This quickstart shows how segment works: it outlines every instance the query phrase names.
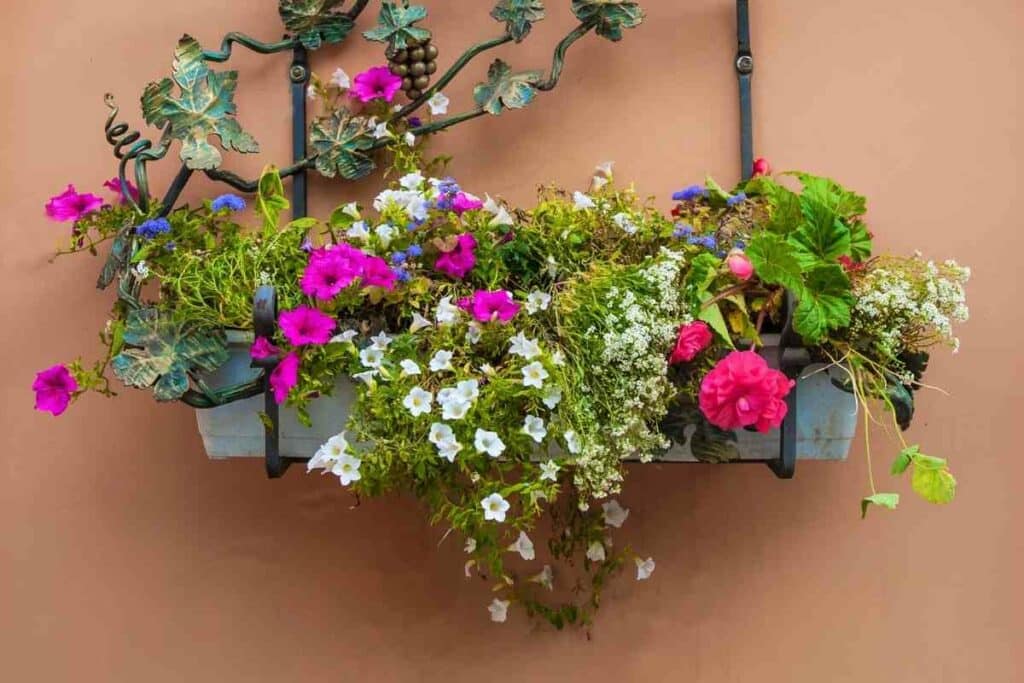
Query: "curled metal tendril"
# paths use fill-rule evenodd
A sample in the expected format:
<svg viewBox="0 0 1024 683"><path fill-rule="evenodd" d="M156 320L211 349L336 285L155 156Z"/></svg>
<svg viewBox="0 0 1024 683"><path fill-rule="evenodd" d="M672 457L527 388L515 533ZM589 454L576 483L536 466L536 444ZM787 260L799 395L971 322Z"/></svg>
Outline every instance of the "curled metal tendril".
<svg viewBox="0 0 1024 683"><path fill-rule="evenodd" d="M134 162L135 183L139 192L138 202L129 192L122 190L122 196L138 213L145 213L148 209L150 194L146 163L161 159L168 153L170 142L170 123L164 130L159 141L155 144L151 141L142 137L140 132L132 130L127 123L115 121L120 110L112 95L106 94L104 100L110 111L104 126L106 140L114 149L114 156L120 160L118 176L123 188L127 187L127 166L129 162Z"/></svg>

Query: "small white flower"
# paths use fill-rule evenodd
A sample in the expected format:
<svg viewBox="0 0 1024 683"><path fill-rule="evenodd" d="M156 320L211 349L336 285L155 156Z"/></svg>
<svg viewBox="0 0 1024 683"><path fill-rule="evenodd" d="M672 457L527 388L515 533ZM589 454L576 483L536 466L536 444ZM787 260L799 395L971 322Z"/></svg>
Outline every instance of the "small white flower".
<svg viewBox="0 0 1024 683"><path fill-rule="evenodd" d="M542 480L557 481L557 474L560 468L553 460L550 460L540 465L541 472L540 479Z"/></svg>
<svg viewBox="0 0 1024 683"><path fill-rule="evenodd" d="M535 361L522 368L523 380L523 385L535 387L539 389L543 388L544 380L550 376L539 361Z"/></svg>
<svg viewBox="0 0 1024 683"><path fill-rule="evenodd" d="M578 454L581 450L581 445L577 433L571 429L564 432L564 438L567 449L572 454Z"/></svg>
<svg viewBox="0 0 1024 683"><path fill-rule="evenodd" d="M307 473L316 468L327 470L333 467L345 453L349 446L347 441L345 432L330 438L325 444L323 444L314 456L307 464Z"/></svg>
<svg viewBox="0 0 1024 683"><path fill-rule="evenodd" d="M464 548L465 553L470 554L474 553L477 547L477 542L475 538L467 538L465 543Z"/></svg>
<svg viewBox="0 0 1024 683"><path fill-rule="evenodd" d="M489 376L493 376L496 372L495 368L489 363L483 363L479 368L480 372L484 374Z"/></svg>
<svg viewBox="0 0 1024 683"><path fill-rule="evenodd" d="M367 228L365 221L360 220L356 222L346 230L346 236L352 239L357 239L364 240L368 238L370 234L369 230Z"/></svg>
<svg viewBox="0 0 1024 683"><path fill-rule="evenodd" d="M363 366L376 369L380 368L384 358L384 350L371 346L360 351L360 360Z"/></svg>
<svg viewBox="0 0 1024 683"><path fill-rule="evenodd" d="M440 422L436 422L431 424L428 440L435 445L439 447L442 443L453 442L455 439L453 431L450 426Z"/></svg>
<svg viewBox="0 0 1024 683"><path fill-rule="evenodd" d="M514 220L511 215L505 207L501 206L498 211L490 222L490 227L505 226L510 226L514 225Z"/></svg>
<svg viewBox="0 0 1024 683"><path fill-rule="evenodd" d="M611 181L608 178L600 175L593 175L592 180L591 189L594 191L599 191Z"/></svg>
<svg viewBox="0 0 1024 683"><path fill-rule="evenodd" d="M451 297L446 296L439 301L435 312L435 319L440 324L445 325L454 323L458 318L460 314L460 309L451 302Z"/></svg>
<svg viewBox="0 0 1024 683"><path fill-rule="evenodd" d="M377 335L371 338L373 348L381 350L386 350L393 340L394 339L382 331Z"/></svg>
<svg viewBox="0 0 1024 683"><path fill-rule="evenodd" d="M432 372L438 372L447 370L450 371L454 370L451 361L454 355L452 351L440 350L434 354L429 363L429 367Z"/></svg>
<svg viewBox="0 0 1024 683"><path fill-rule="evenodd" d="M354 330L348 330L336 335L329 340L329 344L344 343L350 343L359 334Z"/></svg>
<svg viewBox="0 0 1024 683"><path fill-rule="evenodd" d="M482 330L480 325L474 321L467 326L466 338L469 344L474 345L479 342L482 337Z"/></svg>
<svg viewBox="0 0 1024 683"><path fill-rule="evenodd" d="M512 544L506 549L510 552L516 552L525 560L535 560L535 551L534 544L524 531L521 531L515 543Z"/></svg>
<svg viewBox="0 0 1024 683"><path fill-rule="evenodd" d="M453 399L448 401L443 404L442 418L446 420L460 420L464 418L472 404L461 400Z"/></svg>
<svg viewBox="0 0 1024 683"><path fill-rule="evenodd" d="M389 224L383 223L375 228L375 232L380 240L381 244L384 248L388 247L395 234L395 228Z"/></svg>
<svg viewBox="0 0 1024 683"><path fill-rule="evenodd" d="M574 204L577 209L592 209L596 207L596 205L592 199L587 195L579 191L575 191L573 194L573 198Z"/></svg>
<svg viewBox="0 0 1024 683"><path fill-rule="evenodd" d="M447 387L440 390L437 395L437 400L440 405L443 405L449 402L459 400L456 393L456 389L451 387Z"/></svg>
<svg viewBox="0 0 1024 683"><path fill-rule="evenodd" d="M490 613L490 617L493 622L504 623L507 619L507 614L510 601L502 600L495 598L487 608Z"/></svg>
<svg viewBox="0 0 1024 683"><path fill-rule="evenodd" d="M557 349L552 355L552 362L557 366L563 366L565 363L565 358L564 354L561 349Z"/></svg>
<svg viewBox="0 0 1024 683"><path fill-rule="evenodd" d="M424 328L432 326L432 323L419 313L414 313L412 321L410 325L410 332L414 333Z"/></svg>
<svg viewBox="0 0 1024 683"><path fill-rule="evenodd" d="M542 397L542 401L546 407L552 410L558 406L562 399L562 393L561 388L556 385L550 385Z"/></svg>
<svg viewBox="0 0 1024 683"><path fill-rule="evenodd" d="M541 443L547 435L547 431L545 425L544 420L537 416L529 415L524 419L524 424L522 428L522 432L528 435L537 443Z"/></svg>
<svg viewBox="0 0 1024 683"><path fill-rule="evenodd" d="M479 382L474 379L469 379L457 383L455 391L456 396L463 401L473 403L479 396Z"/></svg>
<svg viewBox="0 0 1024 683"><path fill-rule="evenodd" d="M433 394L419 387L414 387L407 395L403 401L403 406L415 417L430 413L432 408L433 398Z"/></svg>
<svg viewBox="0 0 1024 683"><path fill-rule="evenodd" d="M334 72L331 79L331 83L337 86L339 89L346 90L351 87L351 81L349 76L342 68L338 68Z"/></svg>
<svg viewBox="0 0 1024 683"><path fill-rule="evenodd" d="M494 458L499 457L505 448L505 445L496 432L484 430L478 428L475 435L474 446L478 452L485 453Z"/></svg>
<svg viewBox="0 0 1024 683"><path fill-rule="evenodd" d="M485 193L485 198L483 208L484 210L493 215L497 215L500 211L500 206L495 200Z"/></svg>
<svg viewBox="0 0 1024 683"><path fill-rule="evenodd" d="M360 220L361 216L359 210L358 204L355 202L348 202L342 209L342 213L346 214L356 220Z"/></svg>
<svg viewBox="0 0 1024 683"><path fill-rule="evenodd" d="M634 235L638 230L638 226L636 225L628 214L619 212L612 217L613 222L628 235Z"/></svg>
<svg viewBox="0 0 1024 683"><path fill-rule="evenodd" d="M551 297L548 293L540 291L533 291L527 296L526 305L528 313L533 314L537 313L538 311L547 310L551 301Z"/></svg>
<svg viewBox="0 0 1024 683"><path fill-rule="evenodd" d="M399 362L402 371L400 376L412 376L421 374L421 370L417 363L416 363L410 359L405 359Z"/></svg>
<svg viewBox="0 0 1024 683"><path fill-rule="evenodd" d="M412 147L416 144L416 136L411 132L407 131L402 138L407 146Z"/></svg>
<svg viewBox="0 0 1024 683"><path fill-rule="evenodd" d="M586 556L591 562L603 562L606 558L606 553L604 545L599 541L594 541L587 547Z"/></svg>
<svg viewBox="0 0 1024 683"><path fill-rule="evenodd" d="M399 180L400 185L407 190L419 190L421 187L425 179L421 172L415 171L401 177Z"/></svg>
<svg viewBox="0 0 1024 683"><path fill-rule="evenodd" d="M607 178L612 177L613 171L614 161L606 161L599 164L595 167L595 171L599 174Z"/></svg>
<svg viewBox="0 0 1024 683"><path fill-rule="evenodd" d="M550 591L553 590L553 572L550 565L545 564L541 572L529 578L529 581L539 584Z"/></svg>
<svg viewBox="0 0 1024 683"><path fill-rule="evenodd" d="M548 255L544 268L544 272L549 276L553 278L557 277L559 270L559 265L557 261L550 255Z"/></svg>
<svg viewBox="0 0 1024 683"><path fill-rule="evenodd" d="M448 113L448 107L450 103L450 99L438 90L431 98L426 101L432 115L442 115Z"/></svg>
<svg viewBox="0 0 1024 683"><path fill-rule="evenodd" d="M637 580L640 581L649 579L655 569L655 561L650 557L645 560L641 560L638 556L635 560L637 568Z"/></svg>
<svg viewBox="0 0 1024 683"><path fill-rule="evenodd" d="M363 382L368 386L374 386L374 379L377 374L377 370L371 370L363 372L354 374L353 373L352 378Z"/></svg>
<svg viewBox="0 0 1024 683"><path fill-rule="evenodd" d="M312 101L317 99L317 95L316 88L312 85L308 85L306 92L306 96L308 100Z"/></svg>
<svg viewBox="0 0 1024 683"><path fill-rule="evenodd" d="M526 338L522 332L520 332L510 339L510 345L509 354L520 356L526 360L530 360L540 355L541 350L536 340Z"/></svg>
<svg viewBox="0 0 1024 683"><path fill-rule="evenodd" d="M140 261L134 266L133 271L136 276L141 279L144 279L148 277L150 273L150 270L144 259Z"/></svg>
<svg viewBox="0 0 1024 683"><path fill-rule="evenodd" d="M373 134L374 138L379 140L384 138L391 137L392 133L388 129L387 122L382 122L374 126Z"/></svg>
<svg viewBox="0 0 1024 683"><path fill-rule="evenodd" d="M454 463L455 457L462 448L461 444L454 440L444 442L438 446L438 453L440 457L451 463Z"/></svg>
<svg viewBox="0 0 1024 683"><path fill-rule="evenodd" d="M506 513L510 509L510 505L499 493L493 493L481 500L481 504L484 510L484 519L501 523L505 521Z"/></svg>
<svg viewBox="0 0 1024 683"><path fill-rule="evenodd" d="M620 528L629 516L629 510L622 508L617 500L612 500L602 504L603 512L603 516L605 524L616 528Z"/></svg>
<svg viewBox="0 0 1024 683"><path fill-rule="evenodd" d="M347 486L361 478L359 470L361 463L361 459L348 454L343 454L331 469L332 473L338 476L342 485Z"/></svg>

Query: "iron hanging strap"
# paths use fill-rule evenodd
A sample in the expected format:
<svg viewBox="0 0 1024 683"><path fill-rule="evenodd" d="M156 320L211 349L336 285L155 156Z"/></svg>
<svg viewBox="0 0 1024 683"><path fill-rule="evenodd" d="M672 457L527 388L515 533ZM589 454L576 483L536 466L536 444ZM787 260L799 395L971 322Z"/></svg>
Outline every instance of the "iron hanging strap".
<svg viewBox="0 0 1024 683"><path fill-rule="evenodd" d="M741 176L743 180L751 179L753 172L753 133L752 90L751 82L754 69L754 62L751 49L750 36L749 0L737 0L737 36L738 48L735 61L735 68L738 75L740 107Z"/></svg>

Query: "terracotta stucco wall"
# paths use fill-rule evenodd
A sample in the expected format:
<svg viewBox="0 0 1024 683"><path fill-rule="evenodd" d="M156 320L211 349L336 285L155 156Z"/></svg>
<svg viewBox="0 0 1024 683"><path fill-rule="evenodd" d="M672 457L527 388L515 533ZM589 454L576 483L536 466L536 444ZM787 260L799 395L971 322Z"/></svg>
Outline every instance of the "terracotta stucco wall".
<svg viewBox="0 0 1024 683"><path fill-rule="evenodd" d="M281 33L273 1L36 0L4 7L0 145L4 372L0 390L0 678L12 681L528 680L767 681L1011 681L1023 679L1020 650L1024 617L1020 424L1022 409L1020 214L1022 10L1018 1L754 0L756 147L779 168L799 166L834 176L870 196L870 223L882 248L956 257L973 266L972 310L959 358L937 353L929 379L953 394L923 393L912 437L952 460L962 485L955 505L937 510L907 495L901 511L859 521L857 502L867 486L862 446L843 464L804 464L793 482L776 482L764 468L635 467L627 485L630 539L659 562L652 582L621 581L611 588L593 639L534 629L518 614L502 627L487 622L487 587L463 580L461 549L427 526L414 500L366 501L358 510L335 484L294 472L276 483L265 481L259 462L210 463L204 457L189 409L157 406L145 393L127 393L115 402L89 396L60 419L32 413L29 386L35 369L97 349L94 336L111 302L91 286L98 263L88 257L45 262L64 230L43 220L42 203L69 182L93 188L113 173L102 133L102 92L114 92L137 123L136 97L145 83L167 73L174 41L187 29L209 46L233 28L271 39ZM526 111L466 124L438 144L457 155L453 171L470 188L528 202L538 181L581 187L595 163L614 158L618 175L661 197L709 172L730 183L738 168L731 0L646 0L648 23L615 47L592 37L574 47L561 86ZM242 57L241 120L279 161L287 154L286 58ZM487 1L429 2L443 62L477 37L494 33ZM500 51L517 66L541 66L571 18L563 0L526 44ZM380 60L378 48L359 43L318 55L315 66L323 74L342 64L351 74ZM313 208L318 212L368 189L315 181ZM458 105L487 65L483 59L450 94ZM264 160L230 161L251 175ZM170 178L169 163L155 175L158 188Z"/></svg>

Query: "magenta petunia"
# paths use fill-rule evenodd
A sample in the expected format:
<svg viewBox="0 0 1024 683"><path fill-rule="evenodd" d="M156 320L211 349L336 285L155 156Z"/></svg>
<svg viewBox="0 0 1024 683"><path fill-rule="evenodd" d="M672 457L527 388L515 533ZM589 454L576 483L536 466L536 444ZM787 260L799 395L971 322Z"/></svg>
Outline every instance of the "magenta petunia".
<svg viewBox="0 0 1024 683"><path fill-rule="evenodd" d="M357 278L363 276L367 257L362 251L346 244L339 244L330 248L314 249L310 255L308 265L301 278L300 287L305 294L320 300L331 300Z"/></svg>
<svg viewBox="0 0 1024 683"><path fill-rule="evenodd" d="M721 360L704 378L701 384L699 396L699 408L710 423L722 429L731 430L753 426L761 433L780 426L787 413L788 407L784 399L796 383L784 374L769 367L764 359L754 351L734 351Z"/></svg>
<svg viewBox="0 0 1024 683"><path fill-rule="evenodd" d="M262 360L275 357L280 354L280 349L265 337L260 336L256 338L250 349L250 355L253 360Z"/></svg>
<svg viewBox="0 0 1024 683"><path fill-rule="evenodd" d="M402 79L392 73L387 66L375 66L354 77L350 93L364 103L379 99L391 102L398 91L401 87Z"/></svg>
<svg viewBox="0 0 1024 683"><path fill-rule="evenodd" d="M116 195L122 204L127 203L124 192L122 192L122 187L124 187L128 195L137 202L139 199L139 191L130 181L126 179L123 186L119 178L115 176L104 183L105 188Z"/></svg>
<svg viewBox="0 0 1024 683"><path fill-rule="evenodd" d="M299 356L293 352L286 355L271 373L269 381L274 398L276 403L281 404L285 402L292 388L297 386L300 361Z"/></svg>
<svg viewBox="0 0 1024 683"><path fill-rule="evenodd" d="M476 210L483 208L484 204L479 198L464 192L459 192L452 201L452 210L460 216L467 211Z"/></svg>
<svg viewBox="0 0 1024 683"><path fill-rule="evenodd" d="M310 345L323 345L329 341L336 327L336 322L334 318L314 308L306 306L300 306L292 310L281 312L279 316L279 325L282 332L289 343L295 346Z"/></svg>
<svg viewBox="0 0 1024 683"><path fill-rule="evenodd" d="M74 185L69 184L65 192L50 199L45 206L46 216L55 221L62 222L77 221L83 217L100 209L104 203L103 199L95 195L87 193L81 194L76 191Z"/></svg>
<svg viewBox="0 0 1024 683"><path fill-rule="evenodd" d="M383 258L376 257L367 257L365 265L362 283L363 287L379 287L388 290L393 290L397 278L396 274Z"/></svg>
<svg viewBox="0 0 1024 683"><path fill-rule="evenodd" d="M36 392L35 410L44 411L50 412L55 416L61 415L69 405L72 394L78 390L78 384L65 365L59 364L38 373L31 388Z"/></svg>
<svg viewBox="0 0 1024 683"><path fill-rule="evenodd" d="M464 298L459 301L458 305L471 313L476 320L483 322L499 321L508 322L520 311L520 305L514 301L511 294L506 290L488 291L479 290L475 292L471 298Z"/></svg>
<svg viewBox="0 0 1024 683"><path fill-rule="evenodd" d="M465 233L458 236L456 246L452 251L441 254L435 263L436 269L455 279L463 279L472 269L476 265L475 250L477 243L473 235L469 233Z"/></svg>

